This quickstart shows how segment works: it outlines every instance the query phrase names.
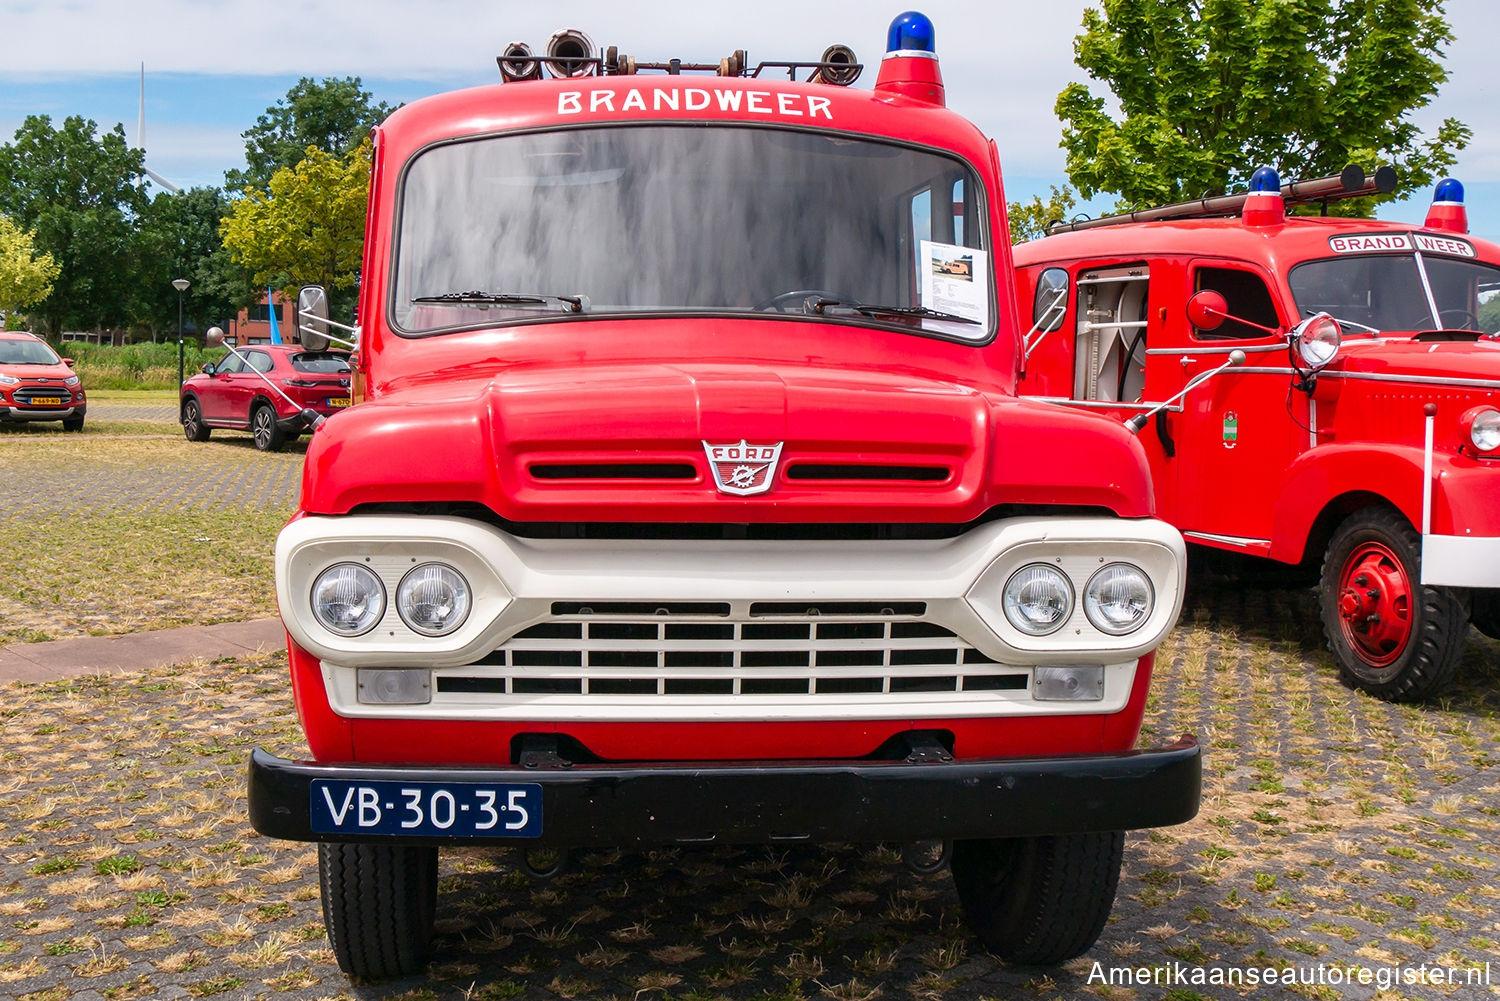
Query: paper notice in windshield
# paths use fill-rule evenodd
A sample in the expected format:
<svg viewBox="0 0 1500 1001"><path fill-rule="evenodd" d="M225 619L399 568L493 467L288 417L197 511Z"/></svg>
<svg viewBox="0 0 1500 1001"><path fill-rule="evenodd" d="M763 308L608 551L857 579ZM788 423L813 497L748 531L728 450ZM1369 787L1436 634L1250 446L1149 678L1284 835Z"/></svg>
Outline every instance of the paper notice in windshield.
<svg viewBox="0 0 1500 1001"><path fill-rule="evenodd" d="M929 309L948 313L987 325L989 300L989 274L986 251L923 240L919 243L922 267L920 304Z"/></svg>

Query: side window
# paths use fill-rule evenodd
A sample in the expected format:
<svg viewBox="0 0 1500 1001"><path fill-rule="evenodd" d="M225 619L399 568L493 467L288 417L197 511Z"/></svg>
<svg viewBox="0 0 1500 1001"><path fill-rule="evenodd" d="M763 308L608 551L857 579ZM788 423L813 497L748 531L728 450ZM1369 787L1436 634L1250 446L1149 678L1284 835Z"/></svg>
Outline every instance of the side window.
<svg viewBox="0 0 1500 1001"><path fill-rule="evenodd" d="M216 363L215 372L223 374L232 374L244 371L244 364L240 356L230 353L224 356L220 361Z"/></svg>
<svg viewBox="0 0 1500 1001"><path fill-rule="evenodd" d="M1078 303L1075 336L1075 367L1074 398L1081 400L1136 402L1141 399L1144 386L1149 283L1149 270L1145 263L1085 270L1078 277Z"/></svg>
<svg viewBox="0 0 1500 1001"><path fill-rule="evenodd" d="M1228 315L1270 328L1276 328L1280 324L1271 295L1263 279L1252 272L1229 268L1199 267L1195 277L1195 291L1209 289L1220 293L1226 299ZM1229 318L1214 330L1193 329L1193 337L1202 340L1267 337L1267 332Z"/></svg>
<svg viewBox="0 0 1500 1001"><path fill-rule="evenodd" d="M260 373L268 373L273 367L274 363L271 357L268 353L259 351L252 351L247 353L247 359L251 370Z"/></svg>

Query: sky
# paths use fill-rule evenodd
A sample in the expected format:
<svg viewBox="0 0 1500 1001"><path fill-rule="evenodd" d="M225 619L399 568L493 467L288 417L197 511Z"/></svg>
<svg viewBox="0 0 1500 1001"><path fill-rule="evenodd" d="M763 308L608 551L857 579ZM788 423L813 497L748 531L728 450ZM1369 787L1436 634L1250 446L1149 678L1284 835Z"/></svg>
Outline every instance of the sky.
<svg viewBox="0 0 1500 1001"><path fill-rule="evenodd" d="M718 0L548 0L291 0L275 5L249 0L0 0L6 43L0 57L0 141L8 141L28 114L83 115L106 129L119 122L136 145L141 63L145 65L145 143L148 167L179 186L221 185L224 171L243 166L243 133L301 77L358 76L377 100L395 104L442 91L498 81L494 57L513 39L540 49L555 29L573 26L637 59L711 62L743 48L756 60L816 59L829 43L847 43L868 68L856 86L872 86L890 19L906 7L848 0L763 0L729 3ZM1067 182L1053 102L1066 84L1087 79L1072 60L1072 45L1088 0L932 0L921 8L933 19L949 106L972 120L999 144L1008 198L1025 199ZM1500 28L1500 4L1493 0L1446 0L1455 39L1445 54L1450 78L1432 104L1412 116L1429 136L1443 117L1456 117L1474 129L1474 136L1453 172L1467 188L1471 233L1500 241L1500 129L1495 128L1500 91L1493 65L1493 40ZM1386 218L1421 221L1431 196L1425 190L1380 213ZM1083 207L1095 214L1107 211L1114 198L1107 196Z"/></svg>

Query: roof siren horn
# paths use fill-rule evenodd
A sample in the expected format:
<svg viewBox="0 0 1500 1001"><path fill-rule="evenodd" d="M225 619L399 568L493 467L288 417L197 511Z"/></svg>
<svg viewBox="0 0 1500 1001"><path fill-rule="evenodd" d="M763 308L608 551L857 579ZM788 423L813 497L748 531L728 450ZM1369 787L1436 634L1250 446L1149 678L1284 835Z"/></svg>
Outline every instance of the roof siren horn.
<svg viewBox="0 0 1500 1001"><path fill-rule="evenodd" d="M1464 203L1464 191L1462 183L1452 178L1445 178L1436 185L1434 199L1425 220L1424 228L1457 234L1466 234L1468 230L1467 212Z"/></svg>
<svg viewBox="0 0 1500 1001"><path fill-rule="evenodd" d="M889 26L887 50L883 58L875 87L875 91L898 95L918 102L945 107L945 91L935 50L935 35L932 21L920 12L908 11L897 16Z"/></svg>
<svg viewBox="0 0 1500 1001"><path fill-rule="evenodd" d="M596 69L593 43L585 33L578 29L564 28L557 31L548 39L545 52L549 74L555 78L577 78L593 75Z"/></svg>
<svg viewBox="0 0 1500 1001"><path fill-rule="evenodd" d="M809 82L817 82L837 86L849 86L857 80L863 69L852 49L842 44L834 44L825 49L820 61L822 65L809 77Z"/></svg>
<svg viewBox="0 0 1500 1001"><path fill-rule="evenodd" d="M541 63L535 59L529 46L524 41L513 41L507 45L503 52L496 60L503 79L508 82L521 82L541 78Z"/></svg>
<svg viewBox="0 0 1500 1001"><path fill-rule="evenodd" d="M1274 226L1282 224L1285 218L1285 205L1282 195L1279 175L1274 168L1267 166L1259 168L1252 174L1241 214L1245 226Z"/></svg>

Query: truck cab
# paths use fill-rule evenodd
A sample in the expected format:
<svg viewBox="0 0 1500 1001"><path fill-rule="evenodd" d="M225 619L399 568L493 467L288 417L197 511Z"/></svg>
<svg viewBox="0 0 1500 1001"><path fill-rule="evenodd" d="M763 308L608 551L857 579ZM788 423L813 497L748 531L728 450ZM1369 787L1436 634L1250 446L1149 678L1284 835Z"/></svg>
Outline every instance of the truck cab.
<svg viewBox="0 0 1500 1001"><path fill-rule="evenodd" d="M1468 236L1459 182L1444 180L1423 225L1287 214L1286 207L1392 190L1395 176L1349 168L1341 176L1283 186L1270 169L1257 170L1250 192L1061 225L1050 236L1015 248L1019 296L1032 315L1020 392L1109 416L1137 430L1152 464L1159 513L1197 546L1239 553L1317 572L1320 613L1330 647L1346 681L1384 699L1415 700L1439 692L1452 680L1464 653L1469 623L1496 636L1500 552L1500 246Z"/></svg>
<svg viewBox="0 0 1500 1001"><path fill-rule="evenodd" d="M930 20L912 13L896 18L873 91L848 87L861 68L842 46L809 63L645 63L560 31L540 56L518 42L499 57L506 83L414 101L376 128L355 355L354 406L318 423L309 443L298 512L276 542L277 591L309 761L252 756L248 807L259 832L318 843L328 936L343 970L367 978L419 969L433 924L439 847L466 843L516 848L882 841L943 844L969 922L985 945L1019 962L1055 963L1089 948L1109 916L1126 830L1183 822L1197 812L1201 763L1194 738L1137 749L1155 651L1180 612L1185 551L1179 532L1156 517L1145 449L1116 421L1016 395L1021 346L997 150L973 125L946 109Z"/></svg>

